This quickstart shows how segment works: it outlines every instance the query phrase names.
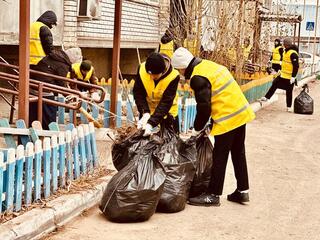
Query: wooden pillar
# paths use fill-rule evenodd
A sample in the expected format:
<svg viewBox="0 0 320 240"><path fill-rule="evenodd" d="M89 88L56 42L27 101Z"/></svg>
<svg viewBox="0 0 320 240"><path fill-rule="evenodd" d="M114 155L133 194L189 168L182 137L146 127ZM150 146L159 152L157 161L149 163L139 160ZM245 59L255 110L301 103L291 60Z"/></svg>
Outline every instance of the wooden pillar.
<svg viewBox="0 0 320 240"><path fill-rule="evenodd" d="M118 113L117 112L117 105L118 87L119 65L120 53L120 49L121 27L122 5L122 0L119 0L115 1L114 22L114 33L113 46L112 67L112 75L111 96L111 104L110 111L114 114ZM116 123L116 118L112 117L110 122L111 126L111 127L115 127Z"/></svg>
<svg viewBox="0 0 320 240"><path fill-rule="evenodd" d="M19 97L18 118L24 120L27 128L29 124L28 119L29 121L29 51L29 45L30 23L30 0L20 0L20 4L19 31Z"/></svg>

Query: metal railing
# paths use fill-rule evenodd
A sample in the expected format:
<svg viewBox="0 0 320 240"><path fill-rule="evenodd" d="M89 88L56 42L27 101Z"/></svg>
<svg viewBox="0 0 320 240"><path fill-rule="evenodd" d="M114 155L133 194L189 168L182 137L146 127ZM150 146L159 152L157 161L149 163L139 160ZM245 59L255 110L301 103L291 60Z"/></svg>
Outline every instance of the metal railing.
<svg viewBox="0 0 320 240"><path fill-rule="evenodd" d="M72 89L68 87L64 87L30 78L29 82L30 88L31 88L37 91L37 95L31 92L29 94L29 102L38 102L38 119L41 123L42 117L42 107L43 103L56 106L64 107L72 110L76 110L80 109L83 100L88 101L92 101L96 103L100 103L104 101L106 92L103 87L92 84L55 75L33 70L29 71L34 75L45 77L49 77L54 80L64 82L64 85L72 84L94 90L100 92L100 99L92 99L88 96L83 94L79 91ZM14 89L3 88L5 87L0 87L0 93L4 93L11 94L14 96L18 96L19 92L16 86L18 86L19 82L19 77L17 74L19 70L18 66L0 62L0 67L8 68L15 71L15 74L7 73L0 71L0 81L5 81ZM69 102L65 103L54 100L48 99L44 97L44 92L50 92L56 95L60 94L66 97L69 96ZM9 104L11 107L11 112L15 111L14 105L16 101L12 100L13 104ZM73 123L76 123L76 114L73 114ZM12 115L12 119L14 114L9 114Z"/></svg>

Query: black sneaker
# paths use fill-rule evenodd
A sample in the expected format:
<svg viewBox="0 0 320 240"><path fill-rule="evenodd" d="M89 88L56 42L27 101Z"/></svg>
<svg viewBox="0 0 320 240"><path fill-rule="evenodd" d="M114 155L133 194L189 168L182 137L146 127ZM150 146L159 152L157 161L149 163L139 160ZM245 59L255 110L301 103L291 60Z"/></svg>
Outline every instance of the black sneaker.
<svg viewBox="0 0 320 240"><path fill-rule="evenodd" d="M213 194L204 193L199 196L191 198L189 198L188 202L190 205L201 206L220 206L220 200L219 196L217 196Z"/></svg>
<svg viewBox="0 0 320 240"><path fill-rule="evenodd" d="M233 193L227 196L227 200L234 202L240 203L249 202L249 194L247 193L242 193L237 190L236 189Z"/></svg>

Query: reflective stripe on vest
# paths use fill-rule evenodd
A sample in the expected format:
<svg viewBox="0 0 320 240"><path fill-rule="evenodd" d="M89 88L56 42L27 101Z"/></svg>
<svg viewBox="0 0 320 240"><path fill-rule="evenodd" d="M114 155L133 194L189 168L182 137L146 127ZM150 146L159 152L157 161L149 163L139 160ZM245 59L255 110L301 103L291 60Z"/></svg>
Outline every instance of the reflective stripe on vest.
<svg viewBox="0 0 320 240"><path fill-rule="evenodd" d="M159 52L163 54L165 54L171 58L172 58L174 50L174 44L173 40L165 44L161 43L160 44L160 50Z"/></svg>
<svg viewBox="0 0 320 240"><path fill-rule="evenodd" d="M272 63L276 64L280 64L281 60L281 56L279 51L282 47L283 46L279 46L275 48L273 48L272 61Z"/></svg>
<svg viewBox="0 0 320 240"><path fill-rule="evenodd" d="M35 22L31 24L30 29L30 36L29 41L30 46L29 47L30 49L29 64L36 65L40 60L46 56L41 43L40 34L40 28L44 26L47 27L46 25L40 22Z"/></svg>
<svg viewBox="0 0 320 240"><path fill-rule="evenodd" d="M229 86L231 84L235 81L234 80L233 78L229 78L231 79L224 85L217 90L213 91L212 90L212 95L215 95L219 93Z"/></svg>
<svg viewBox="0 0 320 240"><path fill-rule="evenodd" d="M244 107L233 113L227 116L217 119L214 120L214 122L218 123L224 121L233 117L237 115L245 110L249 107L249 104L246 104Z"/></svg>
<svg viewBox="0 0 320 240"><path fill-rule="evenodd" d="M254 112L249 105L239 86L227 68L223 66L207 60L202 60L202 62L195 66L191 77L196 76L206 77L211 84L211 90L212 94L211 99L211 118L213 119L214 123L213 127L211 131L211 135L221 135L243 125L255 118Z"/></svg>
<svg viewBox="0 0 320 240"><path fill-rule="evenodd" d="M291 55L295 53L296 54L298 55L297 51L296 51L292 49L290 50L285 52L283 56L283 59L281 69L281 78L287 79L291 79L293 70L293 65L291 59Z"/></svg>
<svg viewBox="0 0 320 240"><path fill-rule="evenodd" d="M148 74L145 68L145 62L140 65L139 74L147 94L147 99L146 99L149 107L150 113L153 114L163 96L163 94L171 82L175 80L178 75L179 77L179 73L177 70L173 69L170 74L163 79L161 79L155 87L155 81L151 79L150 74ZM173 103L169 111L170 114L175 118L178 114L178 94L177 92L173 102Z"/></svg>
<svg viewBox="0 0 320 240"><path fill-rule="evenodd" d="M88 72L84 78L83 76L80 69L81 63L74 63L73 65L72 63L72 68L75 73L78 80L82 80L86 82L90 82L90 79L93 73L94 68L91 65L91 69Z"/></svg>

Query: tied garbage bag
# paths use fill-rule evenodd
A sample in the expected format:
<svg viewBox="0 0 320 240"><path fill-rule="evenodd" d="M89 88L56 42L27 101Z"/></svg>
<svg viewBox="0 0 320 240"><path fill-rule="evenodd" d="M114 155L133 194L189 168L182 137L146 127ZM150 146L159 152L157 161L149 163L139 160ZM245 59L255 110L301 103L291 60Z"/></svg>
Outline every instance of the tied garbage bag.
<svg viewBox="0 0 320 240"><path fill-rule="evenodd" d="M294 113L303 114L313 114L314 104L313 100L307 92L309 92L309 89L307 84L306 83L303 87L303 89L297 97L295 98L294 103Z"/></svg>
<svg viewBox="0 0 320 240"><path fill-rule="evenodd" d="M189 197L193 197L201 195L201 194L207 190L211 177L211 172L213 160L213 147L210 140L205 131L202 131L197 138L196 142L197 150L197 165L195 174L191 187Z"/></svg>
<svg viewBox="0 0 320 240"><path fill-rule="evenodd" d="M165 178L165 173L160 161L153 153L159 143L153 140L149 141L146 145L141 145L137 148L131 148L128 155L134 157L129 161L128 165L112 177L105 191L99 208L110 221L119 222L139 222L148 220L153 215L155 211L163 189ZM133 150L137 154L131 155L130 154Z"/></svg>
<svg viewBox="0 0 320 240"><path fill-rule="evenodd" d="M182 211L185 207L186 202L188 197L191 184L195 173L196 153L196 144L195 139L190 139L185 142L180 139L173 129L172 125L166 124L168 125L162 125L159 135L162 139L163 143L159 149L157 155L162 162L166 171L167 176L157 209L157 211L162 212L170 213Z"/></svg>
<svg viewBox="0 0 320 240"><path fill-rule="evenodd" d="M125 167L129 162L132 157L133 156L129 156L129 151L131 154L135 154L136 153L132 151L131 152L128 150L132 147L133 148L137 148L141 145L147 144L145 143L149 141L147 140L149 139L143 138L143 131L135 131L127 137L123 138L121 137L115 141L115 142L112 146L112 152L111 150L112 156L112 160L115 167L118 171L119 171ZM125 135L127 134L122 134Z"/></svg>

